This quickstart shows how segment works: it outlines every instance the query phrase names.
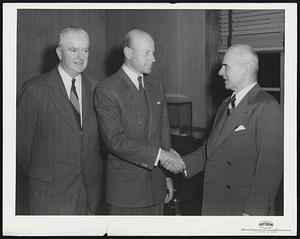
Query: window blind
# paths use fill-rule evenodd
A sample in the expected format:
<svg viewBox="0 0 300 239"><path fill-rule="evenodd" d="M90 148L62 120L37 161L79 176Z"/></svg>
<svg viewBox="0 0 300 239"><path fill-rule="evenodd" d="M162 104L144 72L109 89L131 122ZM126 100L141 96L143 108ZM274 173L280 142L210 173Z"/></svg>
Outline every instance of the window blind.
<svg viewBox="0 0 300 239"><path fill-rule="evenodd" d="M220 30L219 51L222 52L230 45L239 43L251 45L254 49L259 50L279 50L283 49L284 43L284 10L221 10L220 13L219 23Z"/></svg>

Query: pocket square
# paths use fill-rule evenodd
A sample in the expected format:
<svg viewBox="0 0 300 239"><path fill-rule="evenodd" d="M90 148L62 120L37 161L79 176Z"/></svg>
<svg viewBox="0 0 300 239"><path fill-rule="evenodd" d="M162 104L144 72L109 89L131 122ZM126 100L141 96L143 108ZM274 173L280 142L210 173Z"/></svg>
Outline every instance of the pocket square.
<svg viewBox="0 0 300 239"><path fill-rule="evenodd" d="M159 101L157 101L158 106L160 104L162 103Z"/></svg>
<svg viewBox="0 0 300 239"><path fill-rule="evenodd" d="M243 130L247 130L246 129L243 125L239 125L239 126L235 128L234 132Z"/></svg>

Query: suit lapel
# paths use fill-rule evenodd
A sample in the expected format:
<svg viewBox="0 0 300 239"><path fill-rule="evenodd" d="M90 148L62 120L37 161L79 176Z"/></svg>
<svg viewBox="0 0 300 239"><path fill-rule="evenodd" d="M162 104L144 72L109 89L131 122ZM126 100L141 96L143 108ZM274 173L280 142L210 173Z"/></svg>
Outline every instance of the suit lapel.
<svg viewBox="0 0 300 239"><path fill-rule="evenodd" d="M146 97L148 104L149 113L148 138L151 133L151 131L154 121L154 115L153 111L155 106L152 104L156 103L156 99L154 99L155 95L157 95L156 89L153 87L149 80L147 76L144 76L144 85L146 93ZM121 68L118 72L119 75L121 79L125 86L123 90L127 91L126 95L130 98L130 102L131 102L135 105L139 105L140 96L138 91L135 85L134 84L127 75Z"/></svg>
<svg viewBox="0 0 300 239"><path fill-rule="evenodd" d="M210 151L212 152L218 148L234 131L235 128L243 123L246 119L250 117L253 110L257 105L257 102L255 102L255 98L259 90L260 89L258 85L257 85L251 89L248 93L242 100L237 107L232 113L231 115L226 117L226 119L224 123L224 127L219 132L219 136L214 138L211 143L212 150ZM223 115L226 115L226 109L227 105L226 105L224 110ZM229 103L228 101L227 104Z"/></svg>
<svg viewBox="0 0 300 239"><path fill-rule="evenodd" d="M88 125L88 121L93 105L93 86L87 77L85 77L82 73L82 115L82 124L84 131Z"/></svg>
<svg viewBox="0 0 300 239"><path fill-rule="evenodd" d="M230 97L228 97L223 103L220 107L220 110L219 110L214 123L212 132L211 132L207 145L207 149L209 155L210 152L214 147L224 126L225 122L227 118L227 107L229 103L230 99Z"/></svg>
<svg viewBox="0 0 300 239"><path fill-rule="evenodd" d="M87 136L89 133L89 120L92 115L92 112L91 112L93 104L93 89L91 84L89 81L89 79L82 74L82 119L82 126L83 136L83 141L82 145L84 146L87 141L88 137L84 137Z"/></svg>
<svg viewBox="0 0 300 239"><path fill-rule="evenodd" d="M54 68L52 76L49 82L52 88L51 95L52 95L52 99L58 109L58 110L63 117L64 119L73 131L75 135L79 138L81 137L80 134L80 129L77 122L73 111L70 104L69 98L65 89L65 87L61 78L58 72L57 68Z"/></svg>
<svg viewBox="0 0 300 239"><path fill-rule="evenodd" d="M139 93L135 85L134 84L127 75L122 69L121 67L117 73L119 76L121 83L123 86L125 95L126 95L132 104L137 105L139 101Z"/></svg>

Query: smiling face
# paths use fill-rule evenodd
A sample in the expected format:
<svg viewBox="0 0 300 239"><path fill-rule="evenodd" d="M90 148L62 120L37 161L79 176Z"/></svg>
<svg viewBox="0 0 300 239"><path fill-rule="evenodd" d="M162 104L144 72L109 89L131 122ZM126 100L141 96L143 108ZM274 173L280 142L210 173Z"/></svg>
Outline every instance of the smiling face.
<svg viewBox="0 0 300 239"><path fill-rule="evenodd" d="M130 46L125 46L124 51L126 61L126 65L133 70L138 74L143 74L143 73L147 74L151 73L153 63L155 62L154 53L155 49L154 42L150 35L146 33L135 32L131 35L131 39Z"/></svg>
<svg viewBox="0 0 300 239"><path fill-rule="evenodd" d="M88 62L89 50L89 38L86 32L82 31L71 31L64 33L63 37L59 45L56 50L58 58L60 59L62 68L72 77L75 77L82 72L83 72L86 67Z"/></svg>

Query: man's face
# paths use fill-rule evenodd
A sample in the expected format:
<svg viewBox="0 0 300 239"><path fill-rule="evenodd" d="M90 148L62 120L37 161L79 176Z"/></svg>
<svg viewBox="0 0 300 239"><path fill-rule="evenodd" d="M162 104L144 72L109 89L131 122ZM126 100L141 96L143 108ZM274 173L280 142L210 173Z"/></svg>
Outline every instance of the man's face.
<svg viewBox="0 0 300 239"><path fill-rule="evenodd" d="M244 80L244 75L243 66L239 61L238 55L237 54L234 50L230 49L225 53L225 55L223 59L222 66L218 73L219 75L223 77L226 89L229 89L234 91L237 92L242 89L243 84Z"/></svg>
<svg viewBox="0 0 300 239"><path fill-rule="evenodd" d="M71 77L75 77L82 72L83 72L86 67L88 62L89 48L89 39L87 35L83 32L68 32L64 37L62 45L57 48L57 54L61 62L62 67Z"/></svg>
<svg viewBox="0 0 300 239"><path fill-rule="evenodd" d="M154 53L154 42L150 36L146 35L147 36L140 36L137 38L133 40L132 45L130 48L131 50L131 54L129 58L127 59L129 63L134 69L138 74L144 73L147 74L151 73L153 62L155 62Z"/></svg>

